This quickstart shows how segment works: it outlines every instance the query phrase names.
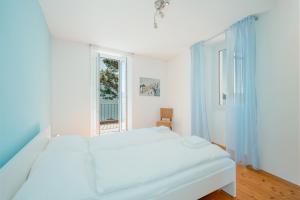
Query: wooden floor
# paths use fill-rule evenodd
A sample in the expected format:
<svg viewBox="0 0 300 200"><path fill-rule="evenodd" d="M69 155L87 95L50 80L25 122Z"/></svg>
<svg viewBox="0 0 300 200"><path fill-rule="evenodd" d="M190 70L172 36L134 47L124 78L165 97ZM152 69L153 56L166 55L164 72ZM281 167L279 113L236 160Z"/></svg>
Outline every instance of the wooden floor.
<svg viewBox="0 0 300 200"><path fill-rule="evenodd" d="M281 179L271 175L265 172L260 171L258 172L253 170L249 168L238 166L237 169L237 197L233 198L228 195L222 191L218 191L209 195L205 197L201 198L201 200L234 200L232 199L239 200L270 200L268 199L277 200L300 200L300 187L299 187Z"/></svg>

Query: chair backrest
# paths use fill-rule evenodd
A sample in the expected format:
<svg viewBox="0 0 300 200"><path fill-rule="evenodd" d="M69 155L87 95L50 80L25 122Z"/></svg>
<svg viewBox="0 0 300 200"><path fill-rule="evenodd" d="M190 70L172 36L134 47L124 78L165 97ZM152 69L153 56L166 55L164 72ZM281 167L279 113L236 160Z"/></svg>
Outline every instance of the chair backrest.
<svg viewBox="0 0 300 200"><path fill-rule="evenodd" d="M170 119L168 120L172 121L173 113L173 109L171 108L161 108L160 111L160 116L161 120L164 119Z"/></svg>

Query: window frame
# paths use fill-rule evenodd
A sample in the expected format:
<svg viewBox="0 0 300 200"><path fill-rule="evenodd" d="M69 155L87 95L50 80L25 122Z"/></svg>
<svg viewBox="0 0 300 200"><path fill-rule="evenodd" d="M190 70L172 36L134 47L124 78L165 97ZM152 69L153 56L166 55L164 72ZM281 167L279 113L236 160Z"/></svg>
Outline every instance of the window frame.
<svg viewBox="0 0 300 200"><path fill-rule="evenodd" d="M223 98L224 92L224 82L223 78L224 66L224 55L226 51L226 48L220 48L222 49L218 49L217 54L218 60L218 79L218 106L223 107L226 105L226 97L225 99ZM222 54L222 59L221 57Z"/></svg>

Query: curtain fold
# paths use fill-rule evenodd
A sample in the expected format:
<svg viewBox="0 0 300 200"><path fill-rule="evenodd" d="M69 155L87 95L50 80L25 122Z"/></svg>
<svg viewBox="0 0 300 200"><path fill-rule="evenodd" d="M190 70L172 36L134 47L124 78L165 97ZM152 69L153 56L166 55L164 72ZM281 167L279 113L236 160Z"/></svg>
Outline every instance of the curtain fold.
<svg viewBox="0 0 300 200"><path fill-rule="evenodd" d="M227 101L226 112L226 147L229 152L233 156L237 163L245 165L250 165L257 169L259 167L258 158L257 129L257 112L256 89L255 73L256 71L256 41L255 20L255 16L250 16L242 20L231 26L226 33L226 41L228 56L227 55L228 79L229 93Z"/></svg>
<svg viewBox="0 0 300 200"><path fill-rule="evenodd" d="M192 85L191 98L191 134L204 138L210 141L210 136L208 126L206 106L205 80L204 57L204 46L203 42L195 43L191 48L191 52L192 82L191 87Z"/></svg>

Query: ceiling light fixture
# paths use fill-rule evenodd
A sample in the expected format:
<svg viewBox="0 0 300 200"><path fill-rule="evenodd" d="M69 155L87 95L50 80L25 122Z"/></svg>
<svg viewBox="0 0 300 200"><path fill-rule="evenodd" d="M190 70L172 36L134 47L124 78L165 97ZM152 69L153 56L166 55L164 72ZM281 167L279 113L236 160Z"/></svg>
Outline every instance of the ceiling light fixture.
<svg viewBox="0 0 300 200"><path fill-rule="evenodd" d="M158 28L157 19L158 15L161 18L165 17L164 16L164 14L163 9L169 5L170 4L170 0L156 0L154 3L155 12L154 15L154 28L156 29Z"/></svg>

